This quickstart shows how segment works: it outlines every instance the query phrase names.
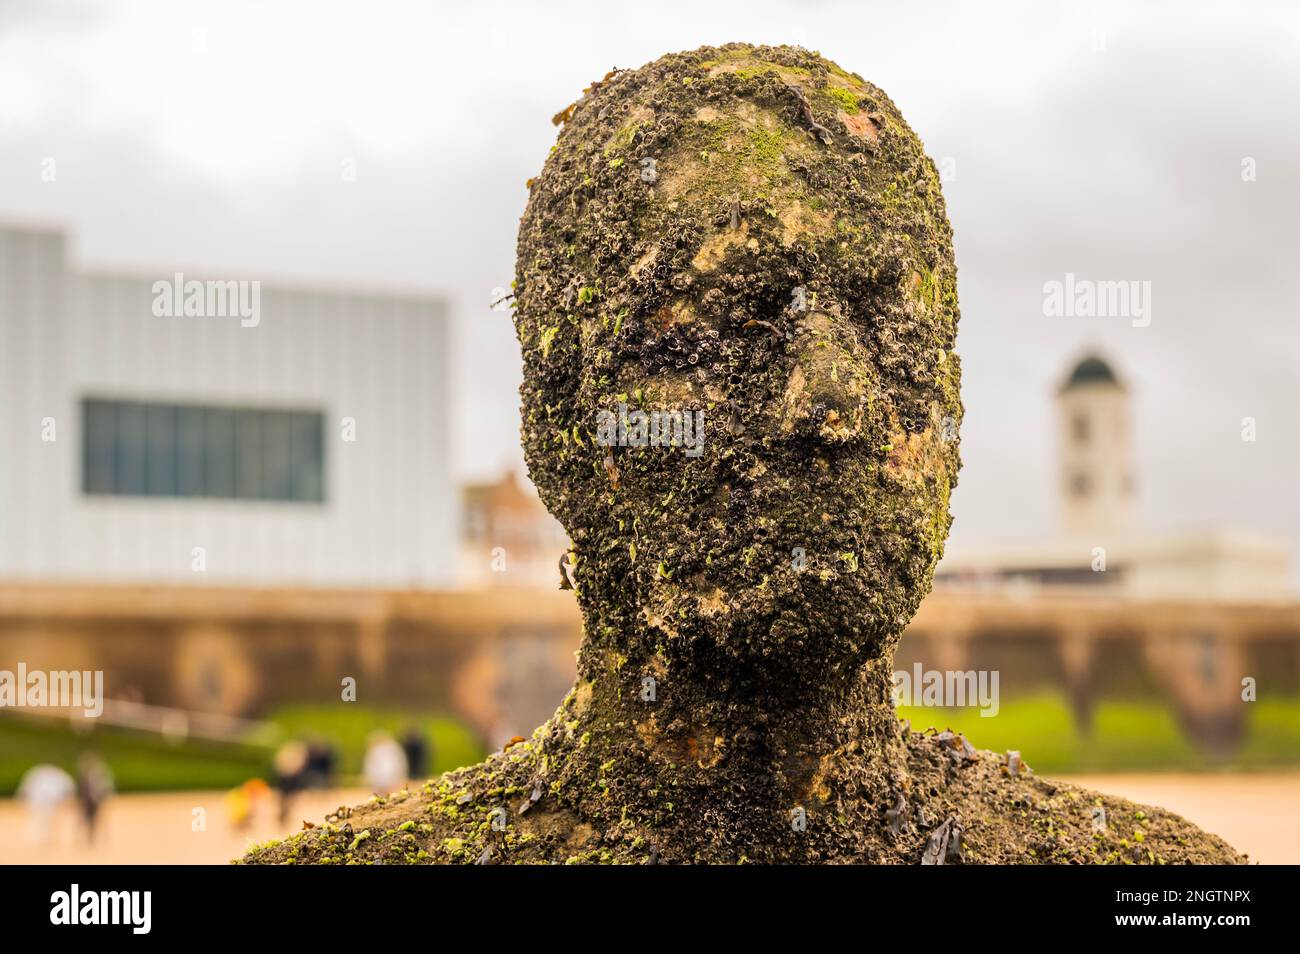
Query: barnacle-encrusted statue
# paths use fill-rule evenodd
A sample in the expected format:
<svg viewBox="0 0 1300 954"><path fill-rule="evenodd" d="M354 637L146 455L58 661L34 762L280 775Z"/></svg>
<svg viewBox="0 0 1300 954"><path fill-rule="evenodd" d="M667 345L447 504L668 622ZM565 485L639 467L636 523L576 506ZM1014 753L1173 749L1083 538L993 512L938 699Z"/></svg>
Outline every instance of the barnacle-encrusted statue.
<svg viewBox="0 0 1300 954"><path fill-rule="evenodd" d="M951 734L909 733L896 717L891 695L892 651L930 584L950 525L949 498L959 470L960 363L954 349L959 311L952 237L935 167L892 101L877 87L802 48L731 45L666 56L638 70L610 73L560 116L560 139L531 188L518 239L515 321L524 359L522 440L533 481L574 542L563 571L583 611L585 632L576 687L532 738L406 795L343 812L325 825L249 855L248 861L589 862L970 862L1235 861L1240 855L1173 815L1041 780Z"/></svg>

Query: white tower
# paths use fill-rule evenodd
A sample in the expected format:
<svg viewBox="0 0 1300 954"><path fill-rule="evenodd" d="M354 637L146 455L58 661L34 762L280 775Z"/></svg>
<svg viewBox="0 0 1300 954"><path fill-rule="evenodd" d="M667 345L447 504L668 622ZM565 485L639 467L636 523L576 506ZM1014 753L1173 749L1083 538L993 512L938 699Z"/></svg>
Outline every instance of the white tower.
<svg viewBox="0 0 1300 954"><path fill-rule="evenodd" d="M1087 355L1078 362L1058 393L1059 473L1063 531L1072 536L1133 532L1137 519L1136 486L1132 454L1128 391L1105 361L1095 355Z"/></svg>

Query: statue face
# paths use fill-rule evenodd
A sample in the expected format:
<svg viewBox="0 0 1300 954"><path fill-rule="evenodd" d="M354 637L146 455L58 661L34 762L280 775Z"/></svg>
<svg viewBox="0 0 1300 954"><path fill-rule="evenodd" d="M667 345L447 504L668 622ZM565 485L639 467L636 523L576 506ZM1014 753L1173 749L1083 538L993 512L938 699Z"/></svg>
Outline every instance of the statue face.
<svg viewBox="0 0 1300 954"><path fill-rule="evenodd" d="M936 174L915 137L880 91L803 50L726 47L670 57L609 81L578 104L532 193L521 227L516 321L525 358L524 444L534 481L575 540L583 605L650 628L663 652L707 661L725 658L783 678L819 675L887 654L927 589L948 528L948 497L958 469L955 267Z"/></svg>

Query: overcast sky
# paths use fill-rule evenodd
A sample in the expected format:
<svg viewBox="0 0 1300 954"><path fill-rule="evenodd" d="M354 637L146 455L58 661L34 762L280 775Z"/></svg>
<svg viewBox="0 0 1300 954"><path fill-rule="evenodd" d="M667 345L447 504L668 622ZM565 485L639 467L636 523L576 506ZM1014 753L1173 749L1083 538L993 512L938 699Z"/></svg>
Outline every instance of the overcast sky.
<svg viewBox="0 0 1300 954"><path fill-rule="evenodd" d="M737 2L387 4L382 2L0 3L0 221L54 223L67 227L80 266L166 269L436 291L449 296L457 320L455 473L477 479L518 461L518 353L507 315L487 309L493 287L508 285L525 188L556 136L549 118L612 67L635 67L665 52L736 40L798 44L819 51L885 89L953 179L944 186L957 241L966 417L955 538L1030 537L1054 526L1051 392L1081 347L1098 346L1133 386L1143 515L1156 527L1230 525L1283 533L1300 549L1300 4L1146 4ZM1070 272L1083 279L1151 281L1151 322L1043 315L1043 284ZM1242 442L1241 420L1255 417L1259 439ZM57 182L40 181L45 158L57 159ZM355 163L355 183L340 176L344 161ZM1257 180L1242 181L1248 156Z"/></svg>

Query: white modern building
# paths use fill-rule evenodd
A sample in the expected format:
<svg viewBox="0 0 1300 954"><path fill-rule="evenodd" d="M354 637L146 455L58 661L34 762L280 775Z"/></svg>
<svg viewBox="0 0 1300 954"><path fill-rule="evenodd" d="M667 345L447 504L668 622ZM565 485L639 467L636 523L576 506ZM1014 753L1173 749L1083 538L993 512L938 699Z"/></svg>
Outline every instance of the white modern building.
<svg viewBox="0 0 1300 954"><path fill-rule="evenodd" d="M428 586L450 580L456 548L457 499L449 470L449 320L444 302L435 298L282 286L253 275L125 274L90 271L69 261L67 239L59 230L0 227L0 581L108 581L242 584Z"/></svg>

